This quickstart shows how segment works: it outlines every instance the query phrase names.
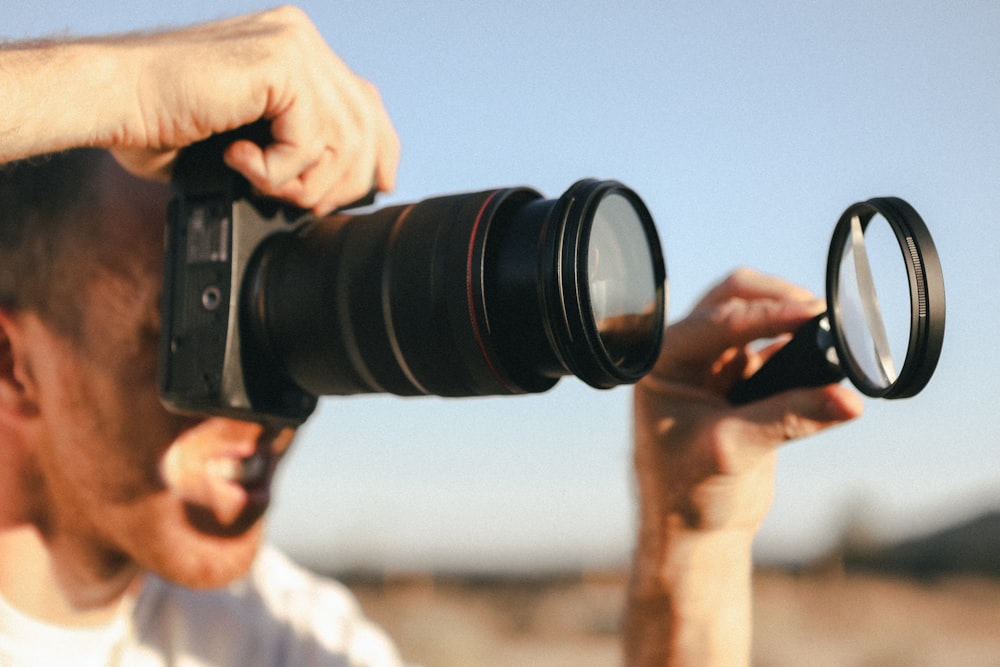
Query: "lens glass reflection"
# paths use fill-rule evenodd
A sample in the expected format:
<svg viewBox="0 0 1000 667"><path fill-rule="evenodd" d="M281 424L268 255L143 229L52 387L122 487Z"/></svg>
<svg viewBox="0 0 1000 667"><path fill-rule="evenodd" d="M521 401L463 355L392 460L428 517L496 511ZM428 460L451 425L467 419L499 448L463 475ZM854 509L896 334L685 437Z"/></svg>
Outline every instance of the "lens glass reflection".
<svg viewBox="0 0 1000 667"><path fill-rule="evenodd" d="M852 219L852 229L845 245L839 272L838 297L841 329L851 357L868 382L877 388L888 388L896 379L907 352L911 322L909 279L904 255L889 223L880 215L875 215L863 231L859 218Z"/></svg>
<svg viewBox="0 0 1000 667"><path fill-rule="evenodd" d="M643 221L627 198L618 193L610 193L601 200L595 212L590 233L588 253L588 273L591 308L602 342L611 360L620 367L627 369L647 361L648 343L657 326L657 289L654 265L646 230Z"/></svg>

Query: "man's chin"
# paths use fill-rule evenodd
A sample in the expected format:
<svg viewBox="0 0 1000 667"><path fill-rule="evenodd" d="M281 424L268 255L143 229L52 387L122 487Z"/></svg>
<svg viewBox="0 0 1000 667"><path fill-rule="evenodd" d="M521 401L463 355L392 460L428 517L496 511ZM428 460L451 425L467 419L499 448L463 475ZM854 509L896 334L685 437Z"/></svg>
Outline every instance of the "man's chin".
<svg viewBox="0 0 1000 667"><path fill-rule="evenodd" d="M178 550L184 548L184 554L173 554L163 562L153 563L148 569L164 579L178 585L194 589L206 589L223 587L247 574L259 550L263 532L263 521L251 521L249 517L244 521L225 526L218 525L207 510L194 510L195 515L203 513L209 523L206 527L214 530L199 533L193 540L183 540L187 543L185 547L178 544Z"/></svg>

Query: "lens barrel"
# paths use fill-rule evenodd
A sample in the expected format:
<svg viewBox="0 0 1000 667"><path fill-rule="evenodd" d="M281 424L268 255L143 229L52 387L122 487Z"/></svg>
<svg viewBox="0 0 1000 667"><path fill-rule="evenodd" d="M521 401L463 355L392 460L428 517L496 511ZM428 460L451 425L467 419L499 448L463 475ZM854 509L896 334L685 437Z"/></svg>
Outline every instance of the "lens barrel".
<svg viewBox="0 0 1000 667"><path fill-rule="evenodd" d="M365 393L455 396L531 393L549 390L562 376L573 374L595 387L606 388L637 381L654 365L662 339L665 313L666 271L653 219L635 192L614 181L584 180L574 184L560 199L548 200L529 188L512 188L439 197L359 215L339 213L313 220L292 233L275 235L262 242L248 268L242 298L243 330L252 350L266 356L302 389L317 396Z"/></svg>

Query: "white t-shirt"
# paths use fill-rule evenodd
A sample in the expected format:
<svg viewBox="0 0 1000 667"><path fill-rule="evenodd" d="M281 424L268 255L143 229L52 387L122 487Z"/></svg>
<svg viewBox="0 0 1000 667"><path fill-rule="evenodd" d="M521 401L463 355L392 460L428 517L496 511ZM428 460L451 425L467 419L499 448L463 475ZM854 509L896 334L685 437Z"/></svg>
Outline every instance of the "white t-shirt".
<svg viewBox="0 0 1000 667"><path fill-rule="evenodd" d="M25 616L0 599L0 667L169 667L398 667L402 664L392 643L383 632L364 617L354 597L341 584L314 576L271 548L264 547L247 577L222 590L194 591L176 586L150 575L134 604L124 604L120 614L108 625L95 628L68 628L47 624Z"/></svg>

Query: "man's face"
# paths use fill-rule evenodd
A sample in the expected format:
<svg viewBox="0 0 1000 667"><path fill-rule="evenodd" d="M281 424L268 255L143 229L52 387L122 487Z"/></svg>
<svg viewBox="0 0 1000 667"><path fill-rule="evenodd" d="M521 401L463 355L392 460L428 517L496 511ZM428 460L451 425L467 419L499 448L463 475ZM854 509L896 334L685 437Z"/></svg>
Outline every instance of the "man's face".
<svg viewBox="0 0 1000 667"><path fill-rule="evenodd" d="M71 269L80 271L85 313L80 333L72 339L55 333L35 317L25 321L33 348L32 373L37 383L40 421L35 457L42 482L36 510L54 552L90 561L93 567L111 567L116 563L134 563L184 585L197 587L222 585L245 571L257 549L274 470L294 433L227 419L184 417L167 412L160 404L156 382L164 217L166 188L133 178L108 161L101 211L95 213L95 242L81 252Z"/></svg>

